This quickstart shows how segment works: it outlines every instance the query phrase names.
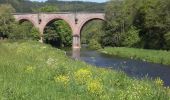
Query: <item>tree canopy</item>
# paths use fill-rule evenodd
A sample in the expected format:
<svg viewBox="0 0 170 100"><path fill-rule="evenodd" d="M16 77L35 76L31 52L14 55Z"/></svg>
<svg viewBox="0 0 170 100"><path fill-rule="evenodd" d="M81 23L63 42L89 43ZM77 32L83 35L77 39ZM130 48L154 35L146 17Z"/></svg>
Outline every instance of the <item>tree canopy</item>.
<svg viewBox="0 0 170 100"><path fill-rule="evenodd" d="M169 34L168 36L170 29L170 1L168 0L118 0L112 0L107 4L106 9L106 22L104 26L105 26L105 35L104 40L106 44L106 45L119 46L127 46L129 45L125 45L125 40L127 43L127 38L131 38L129 36L133 37L132 32L133 34L137 33L139 37L136 37L136 39L140 37L140 41L136 41L137 47L143 48L154 49L169 49L170 47L166 46L169 44ZM133 31L129 33L129 32L132 28L130 27L136 27L132 30L138 30L138 33L137 31L135 32Z"/></svg>
<svg viewBox="0 0 170 100"><path fill-rule="evenodd" d="M40 9L38 8L44 9L41 7L45 7L48 6L48 8L50 4L51 7L49 8L55 10L55 7L57 7L61 10L59 11L68 12L83 11L88 12L86 11L91 12L103 12L104 10L105 3L99 3L91 2L75 1L64 1L52 0L48 0L45 2L41 2L33 1L35 2L28 0L0 0L0 4L7 3L12 5L16 10L16 12L35 12L35 9Z"/></svg>

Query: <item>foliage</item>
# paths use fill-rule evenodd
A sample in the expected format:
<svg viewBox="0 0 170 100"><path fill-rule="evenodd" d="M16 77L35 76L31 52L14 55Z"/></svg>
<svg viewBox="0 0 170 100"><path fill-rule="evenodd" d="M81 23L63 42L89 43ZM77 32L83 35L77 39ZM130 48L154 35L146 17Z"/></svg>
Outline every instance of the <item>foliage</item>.
<svg viewBox="0 0 170 100"><path fill-rule="evenodd" d="M118 47L107 47L105 48L100 50L100 52L105 53L110 55L114 55L116 56L129 58L133 59L137 59L149 62L158 63L168 65L170 64L170 53L169 51L161 50L152 50L140 49L134 48Z"/></svg>
<svg viewBox="0 0 170 100"><path fill-rule="evenodd" d="M152 81L146 78L141 80L132 78L129 77L122 72L118 72L114 70L105 69L101 68L96 68L95 66L89 65L85 63L80 61L76 61L69 58L65 55L63 51L59 50L48 45L30 41L26 42L17 41L19 42L1 42L0 45L0 89L0 99L21 100L19 99L28 100L61 100L59 99L73 100L77 99L82 100L116 100L150 100L169 100L170 96L168 91L170 91L168 87L164 87L156 84L154 80ZM90 73L90 77L89 81L85 84L76 84L75 77L75 73L80 72ZM66 74L58 74L58 69L64 68L63 69L67 68ZM50 62L54 63L52 68L47 62Z"/></svg>
<svg viewBox="0 0 170 100"><path fill-rule="evenodd" d="M34 13L35 12L58 12L60 10L55 6L45 5L45 6L34 10L33 8Z"/></svg>
<svg viewBox="0 0 170 100"><path fill-rule="evenodd" d="M86 25L82 28L81 35L81 43L86 44L88 44L90 40L94 39L98 41L99 42L101 42L101 37L104 32L103 33L102 27L103 21L99 20L95 19L97 20L93 20L85 24Z"/></svg>
<svg viewBox="0 0 170 100"><path fill-rule="evenodd" d="M140 42L139 32L140 31L135 28L135 27L131 27L127 32L128 33L125 33L122 39L122 45L128 47L135 47L138 43L139 42Z"/></svg>
<svg viewBox="0 0 170 100"><path fill-rule="evenodd" d="M120 5L123 5L122 1L118 0L112 0L107 4L105 13L106 13L105 19L106 19L105 23L104 24L105 35L101 38L103 38L103 45L106 46L120 46L121 44L121 40L123 36L123 34L125 31L125 22L122 10L122 6ZM126 17L128 17L127 15Z"/></svg>
<svg viewBox="0 0 170 100"><path fill-rule="evenodd" d="M89 41L89 48L92 49L97 50L102 48L101 45L97 40L93 39Z"/></svg>
<svg viewBox="0 0 170 100"><path fill-rule="evenodd" d="M24 22L21 24L17 23L12 15L12 12L15 12L14 7L13 9L11 5L0 5L0 37L12 39L29 39L38 40L39 38L39 34L38 30L34 27L33 26L32 24L28 22Z"/></svg>
<svg viewBox="0 0 170 100"><path fill-rule="evenodd" d="M168 49L169 51L170 47L170 32L167 32L164 36L166 45L166 49Z"/></svg>
<svg viewBox="0 0 170 100"><path fill-rule="evenodd" d="M15 11L12 7L11 5L0 5L0 37L5 38L9 37L8 36L12 31L13 25L15 21L12 15L10 14Z"/></svg>
<svg viewBox="0 0 170 100"><path fill-rule="evenodd" d="M17 40L18 39L22 39L27 40L25 39L39 40L39 34L40 34L38 30L39 29L37 29L33 26L31 22L26 21L20 24L16 23L15 25L14 23L13 30L9 35L9 38L12 39Z"/></svg>
<svg viewBox="0 0 170 100"><path fill-rule="evenodd" d="M168 0L122 0L111 0L108 4L106 8L106 22L104 26L106 33L104 40L110 41L109 42L111 47L112 46L122 46L122 37L130 30L132 26L136 27L139 31L140 41L138 45L142 48L155 49L167 49L168 47L165 42L166 40L164 37L165 34L169 32L170 28L169 26L170 20L169 21L170 16L169 11L170 13L170 1ZM111 45L111 44L115 44L116 45Z"/></svg>
<svg viewBox="0 0 170 100"><path fill-rule="evenodd" d="M47 26L45 29L44 36L45 41L48 43L52 44L54 46L64 47L71 46L72 44L72 32L70 27L65 21L61 20L56 20L58 21L53 21L55 22L51 23L48 25Z"/></svg>
<svg viewBox="0 0 170 100"><path fill-rule="evenodd" d="M102 36L104 33L103 28L102 30L103 21L99 20L95 19L97 20L93 20L87 23L86 23L81 32L81 43L83 44L87 44L90 49L100 49L102 44Z"/></svg>
<svg viewBox="0 0 170 100"><path fill-rule="evenodd" d="M75 12L77 9L77 11L92 12L103 12L104 10L105 3L97 3L93 2L77 1L66 1L52 0L48 0L45 2L40 2L28 0L0 0L0 4L4 4L8 3L12 5L16 10L16 12L37 12L37 9L41 8L42 10L45 7L50 5L52 9L54 8L55 9L56 7L60 8L60 11L65 12ZM51 11L53 12L55 11ZM87 9L84 9L85 8Z"/></svg>

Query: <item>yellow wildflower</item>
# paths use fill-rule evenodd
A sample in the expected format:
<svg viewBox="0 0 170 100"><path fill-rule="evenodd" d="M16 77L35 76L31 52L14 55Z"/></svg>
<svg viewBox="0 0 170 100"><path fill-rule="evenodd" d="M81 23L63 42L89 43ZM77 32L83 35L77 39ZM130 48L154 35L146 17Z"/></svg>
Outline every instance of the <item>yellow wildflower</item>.
<svg viewBox="0 0 170 100"><path fill-rule="evenodd" d="M65 86L68 85L70 78L69 80L69 76L59 75L61 76L58 76L54 77L55 82L62 84Z"/></svg>
<svg viewBox="0 0 170 100"><path fill-rule="evenodd" d="M76 72L75 73L74 77L75 76L76 83L77 82L79 84L84 84L91 79L92 75L91 71L87 69L81 69Z"/></svg>
<svg viewBox="0 0 170 100"><path fill-rule="evenodd" d="M159 78L156 78L154 82L158 85L163 86L164 85L164 81Z"/></svg>
<svg viewBox="0 0 170 100"><path fill-rule="evenodd" d="M97 80L93 80L87 84L87 89L91 94L98 95L102 93L103 91L103 85Z"/></svg>
<svg viewBox="0 0 170 100"><path fill-rule="evenodd" d="M31 73L35 70L34 69L32 66L28 66L25 71L25 72L30 73Z"/></svg>

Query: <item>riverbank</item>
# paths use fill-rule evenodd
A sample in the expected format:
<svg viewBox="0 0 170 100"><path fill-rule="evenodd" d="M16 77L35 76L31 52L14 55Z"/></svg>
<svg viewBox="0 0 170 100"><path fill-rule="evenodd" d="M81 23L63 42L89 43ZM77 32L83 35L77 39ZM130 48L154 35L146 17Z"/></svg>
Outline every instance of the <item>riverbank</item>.
<svg viewBox="0 0 170 100"><path fill-rule="evenodd" d="M30 41L31 42L16 42L12 43L6 42L1 42L0 45L0 99L4 99L21 100L19 99L28 100L64 100L92 100L90 99L97 100L142 100L140 99L147 100L170 100L170 89L163 87L163 82L161 79L151 80L147 79L147 78L139 80L134 78L131 78L122 72L107 69L97 68L93 66L80 61L76 61L71 59L65 55L63 51L59 50L60 49L52 48L51 46Z"/></svg>
<svg viewBox="0 0 170 100"><path fill-rule="evenodd" d="M141 49L133 48L117 47L107 47L103 49L98 50L100 51L100 52L111 55L115 56L128 58L132 59L136 59L148 62L157 63L166 65L170 65L170 52L161 50L151 50Z"/></svg>

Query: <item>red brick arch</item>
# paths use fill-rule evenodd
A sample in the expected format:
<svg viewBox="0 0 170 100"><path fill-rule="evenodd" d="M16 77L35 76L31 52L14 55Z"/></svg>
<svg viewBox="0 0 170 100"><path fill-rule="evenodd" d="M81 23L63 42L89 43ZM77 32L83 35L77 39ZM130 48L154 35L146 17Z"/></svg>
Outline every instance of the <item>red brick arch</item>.
<svg viewBox="0 0 170 100"><path fill-rule="evenodd" d="M88 19L83 21L79 27L79 32L81 35L81 32L84 26L90 22L90 21L97 20L106 21L102 18L98 18L94 17L94 18L89 17Z"/></svg>
<svg viewBox="0 0 170 100"><path fill-rule="evenodd" d="M54 17L47 19L47 20L43 26L43 33L45 28L49 23L59 20L62 20L66 22L69 26L70 27L72 32L73 32L73 26L71 22L70 22L66 19L59 17Z"/></svg>
<svg viewBox="0 0 170 100"><path fill-rule="evenodd" d="M33 22L35 21L29 18L21 17L23 18L17 19L19 23L21 23L25 21L31 22L33 25L34 26L36 27L36 22Z"/></svg>

